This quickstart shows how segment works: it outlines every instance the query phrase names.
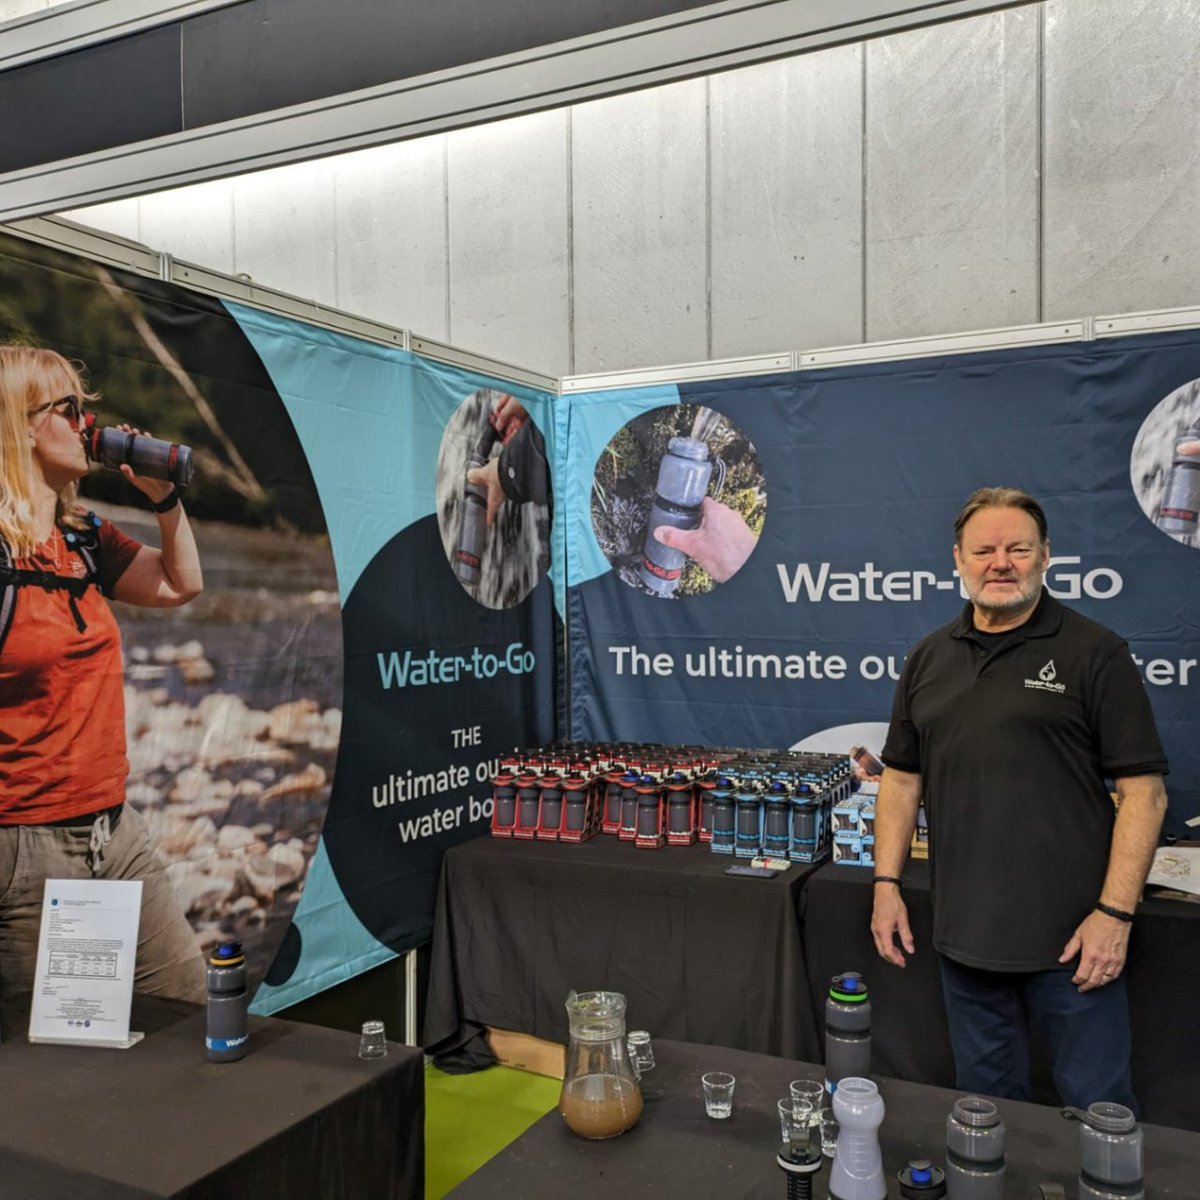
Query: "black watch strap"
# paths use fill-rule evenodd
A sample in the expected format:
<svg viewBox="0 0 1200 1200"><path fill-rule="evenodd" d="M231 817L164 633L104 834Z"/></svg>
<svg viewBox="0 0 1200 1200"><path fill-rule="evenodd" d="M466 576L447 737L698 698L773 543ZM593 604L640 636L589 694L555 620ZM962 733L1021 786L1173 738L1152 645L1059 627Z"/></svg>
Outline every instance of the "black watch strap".
<svg viewBox="0 0 1200 1200"><path fill-rule="evenodd" d="M903 888L903 884L901 878L881 875L875 875L872 880L873 884L884 883L890 883L895 885L899 888Z"/></svg>
<svg viewBox="0 0 1200 1200"><path fill-rule="evenodd" d="M180 502L180 497L178 489L173 487L172 491L168 495L158 502L152 502L152 507L155 512L160 514L165 513L176 507Z"/></svg>
<svg viewBox="0 0 1200 1200"><path fill-rule="evenodd" d="M1128 923L1133 921L1135 917L1134 913L1119 909L1101 902L1097 902L1094 906L1095 910L1100 912L1115 919Z"/></svg>

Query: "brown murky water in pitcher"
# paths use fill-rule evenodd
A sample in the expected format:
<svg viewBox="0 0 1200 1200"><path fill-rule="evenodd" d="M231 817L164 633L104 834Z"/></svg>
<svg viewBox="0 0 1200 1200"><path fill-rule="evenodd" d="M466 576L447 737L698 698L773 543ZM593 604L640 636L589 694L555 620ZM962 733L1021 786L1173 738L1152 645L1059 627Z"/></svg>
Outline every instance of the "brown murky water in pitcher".
<svg viewBox="0 0 1200 1200"><path fill-rule="evenodd" d="M636 1084L615 1075L593 1075L582 1076L569 1082L564 1088L560 1099L559 1110L569 1128L582 1137L598 1140L617 1136L632 1128L642 1113L643 1101L640 1091Z"/></svg>

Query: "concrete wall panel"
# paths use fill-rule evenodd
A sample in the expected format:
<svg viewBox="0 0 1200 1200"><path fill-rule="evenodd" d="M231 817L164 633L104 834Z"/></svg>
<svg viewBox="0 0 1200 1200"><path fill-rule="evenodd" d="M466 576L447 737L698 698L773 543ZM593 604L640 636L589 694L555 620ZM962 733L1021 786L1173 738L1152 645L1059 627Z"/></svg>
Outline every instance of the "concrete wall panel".
<svg viewBox="0 0 1200 1200"><path fill-rule="evenodd" d="M866 171L867 340L880 340L1037 321L1038 9L1032 7L951 23L867 44Z"/></svg>
<svg viewBox="0 0 1200 1200"><path fill-rule="evenodd" d="M338 308L442 340L447 337L446 209L445 196L445 138L441 135L350 154L331 160L336 198L336 303Z"/></svg>
<svg viewBox="0 0 1200 1200"><path fill-rule="evenodd" d="M852 46L719 75L711 80L712 262L712 350L715 358L858 342L862 331L862 46Z"/></svg>
<svg viewBox="0 0 1200 1200"><path fill-rule="evenodd" d="M140 197L140 240L152 248L168 247L174 257L219 271L230 272L234 271L234 180L222 180L197 185L176 191Z"/></svg>
<svg viewBox="0 0 1200 1200"><path fill-rule="evenodd" d="M447 143L449 220L450 341L457 345L552 375L566 373L569 361L567 228L568 114L561 110L449 134Z"/></svg>
<svg viewBox="0 0 1200 1200"><path fill-rule="evenodd" d="M140 241L140 199L132 198L80 209L66 211L60 214L64 218L100 231L110 233L136 241ZM162 247L151 247L158 250Z"/></svg>
<svg viewBox="0 0 1200 1200"><path fill-rule="evenodd" d="M697 80L576 106L573 116L574 371L578 373L697 360L707 357L706 82Z"/></svg>
<svg viewBox="0 0 1200 1200"><path fill-rule="evenodd" d="M234 194L234 271L249 274L255 281L290 293L302 299L334 304L336 295L333 170L329 160L319 160L237 178Z"/></svg>
<svg viewBox="0 0 1200 1200"><path fill-rule="evenodd" d="M1196 0L1051 0L1046 9L1045 62L1045 307L1047 319L1198 304L1200 298L1200 6Z"/></svg>

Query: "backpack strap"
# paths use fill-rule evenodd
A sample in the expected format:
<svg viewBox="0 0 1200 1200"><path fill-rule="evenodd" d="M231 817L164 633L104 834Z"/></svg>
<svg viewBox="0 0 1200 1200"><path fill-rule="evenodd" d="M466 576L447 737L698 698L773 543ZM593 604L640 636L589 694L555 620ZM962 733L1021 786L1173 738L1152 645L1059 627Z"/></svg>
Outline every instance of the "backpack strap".
<svg viewBox="0 0 1200 1200"><path fill-rule="evenodd" d="M88 512L85 517L86 527L81 531L70 530L63 533L64 543L80 557L85 567L85 575L81 578L67 578L51 572L20 569L13 566L9 547L0 540L0 651L1 653L15 615L18 587L35 586L47 591L68 591L70 611L78 632L83 633L87 626L77 603L90 585L101 589L99 577L99 530L102 520L93 512Z"/></svg>
<svg viewBox="0 0 1200 1200"><path fill-rule="evenodd" d="M11 560L7 544L0 540L0 652L2 652L12 622L16 598L16 584L9 576Z"/></svg>

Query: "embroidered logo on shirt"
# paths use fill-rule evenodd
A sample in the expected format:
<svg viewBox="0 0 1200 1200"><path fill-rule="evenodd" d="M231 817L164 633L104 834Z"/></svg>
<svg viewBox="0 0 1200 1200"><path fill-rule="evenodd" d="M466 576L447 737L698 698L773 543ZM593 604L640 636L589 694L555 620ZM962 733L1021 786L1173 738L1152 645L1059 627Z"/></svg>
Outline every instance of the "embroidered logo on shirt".
<svg viewBox="0 0 1200 1200"><path fill-rule="evenodd" d="M1024 687L1060 694L1065 693L1065 685L1056 682L1057 672L1052 658L1039 670L1037 679L1025 678Z"/></svg>

